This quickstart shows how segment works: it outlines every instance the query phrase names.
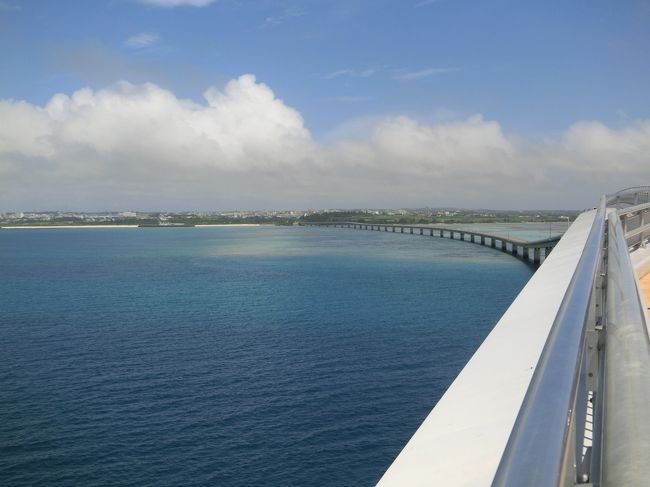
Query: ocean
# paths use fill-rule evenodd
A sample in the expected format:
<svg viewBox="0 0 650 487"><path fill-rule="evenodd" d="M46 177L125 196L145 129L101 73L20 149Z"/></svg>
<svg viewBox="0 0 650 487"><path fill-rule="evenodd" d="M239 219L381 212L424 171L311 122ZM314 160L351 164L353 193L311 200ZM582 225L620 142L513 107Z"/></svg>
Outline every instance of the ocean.
<svg viewBox="0 0 650 487"><path fill-rule="evenodd" d="M113 486L371 486L375 484L532 274L532 268L515 258L485 247L435 237L345 229L298 227L220 227L215 228L0 230L0 484L11 486L56 485Z"/></svg>

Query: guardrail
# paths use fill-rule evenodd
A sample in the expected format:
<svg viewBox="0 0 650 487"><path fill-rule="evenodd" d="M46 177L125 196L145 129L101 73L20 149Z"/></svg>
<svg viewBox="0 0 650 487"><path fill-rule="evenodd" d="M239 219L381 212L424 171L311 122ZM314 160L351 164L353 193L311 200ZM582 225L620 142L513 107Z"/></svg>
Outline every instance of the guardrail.
<svg viewBox="0 0 650 487"><path fill-rule="evenodd" d="M606 345L605 352L603 429L602 486L650 485L650 417L647 412L650 402L650 343L643 300L639 295L635 275L628 253L629 241L618 218L610 218L608 243Z"/></svg>
<svg viewBox="0 0 650 487"><path fill-rule="evenodd" d="M644 258L650 234L650 187L633 188L602 198L598 209L583 213L561 241L548 262L542 265L379 482L382 487L409 485L470 485L562 487L574 486L609 487L650 485L650 341L647 315L629 252ZM466 400L487 416L476 421ZM469 461L478 473L474 475L459 473Z"/></svg>
<svg viewBox="0 0 650 487"><path fill-rule="evenodd" d="M595 304L601 297L597 295L602 292L601 270L603 266L602 252L605 232L606 208L603 200L596 216L582 255L551 329L493 482L494 486L545 486L572 485L579 481L588 481L597 465L583 449L590 451L592 445L586 446L584 435L589 399L597 394L596 383L587 388L587 378L594 368L593 359L585 352L586 335L596 329L594 318Z"/></svg>
<svg viewBox="0 0 650 487"><path fill-rule="evenodd" d="M647 413L650 402L650 343L644 308L628 252L644 246L650 234L650 202L627 206L649 196L644 188L640 195L620 194L613 199L603 198L581 258L552 328L532 379L493 482L493 486L570 486L584 484L596 486L650 485L650 418ZM605 209L607 200L622 207L617 211Z"/></svg>

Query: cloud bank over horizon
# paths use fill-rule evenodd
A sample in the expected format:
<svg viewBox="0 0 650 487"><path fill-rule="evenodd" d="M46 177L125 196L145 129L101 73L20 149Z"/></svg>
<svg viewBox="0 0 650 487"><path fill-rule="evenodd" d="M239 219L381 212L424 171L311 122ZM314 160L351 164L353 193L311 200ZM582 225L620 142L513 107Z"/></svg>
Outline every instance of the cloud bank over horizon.
<svg viewBox="0 0 650 487"><path fill-rule="evenodd" d="M621 128L611 128L597 121L578 121L560 135L536 141L505 133L498 122L475 115L463 120L440 123L424 123L407 116L388 116L377 120L365 137L339 138L325 145L313 139L300 113L276 97L271 88L247 74L228 82L223 89L207 88L202 104L180 98L170 91L150 83L136 85L125 82L100 90L81 89L69 95L55 94L43 107L19 100L0 100L0 211L43 209L113 209L210 210L240 208L325 208L443 206L528 209L579 208L595 205L602 193L650 182L650 120L633 121Z"/></svg>

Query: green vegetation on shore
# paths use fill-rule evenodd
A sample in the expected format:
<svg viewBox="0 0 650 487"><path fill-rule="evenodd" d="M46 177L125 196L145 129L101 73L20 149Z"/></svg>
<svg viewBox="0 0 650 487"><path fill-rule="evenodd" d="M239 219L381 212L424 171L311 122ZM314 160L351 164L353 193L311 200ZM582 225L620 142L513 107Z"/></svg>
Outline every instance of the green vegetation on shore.
<svg viewBox="0 0 650 487"><path fill-rule="evenodd" d="M288 226L308 222L338 222L353 221L362 223L389 224L445 224L554 222L562 220L573 220L580 212L574 210L560 211L506 211L450 209L424 209L385 210L333 210L300 212L296 211L275 211L211 213L188 212L176 213L139 213L133 212L111 213L65 213L61 212L17 213L0 214L0 226L83 226L94 225L181 226L249 224L258 224Z"/></svg>
<svg viewBox="0 0 650 487"><path fill-rule="evenodd" d="M445 211L419 212L408 212L397 214L393 212L337 211L312 214L302 217L300 221L311 222L339 222L352 221L361 223L388 224L444 224L497 223L555 222L569 218L572 222L580 212L574 210L568 211L484 211L459 210L443 210Z"/></svg>

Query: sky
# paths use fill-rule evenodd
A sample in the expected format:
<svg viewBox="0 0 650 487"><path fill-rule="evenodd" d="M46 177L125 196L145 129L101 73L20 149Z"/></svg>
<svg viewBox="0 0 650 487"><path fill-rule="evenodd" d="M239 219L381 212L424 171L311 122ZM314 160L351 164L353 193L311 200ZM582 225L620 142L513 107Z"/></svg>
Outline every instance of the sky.
<svg viewBox="0 0 650 487"><path fill-rule="evenodd" d="M36 1L0 0L0 212L43 210L191 210L440 207L512 209L580 209L597 205L600 195L631 186L650 184L650 0L521 2L514 0L151 0Z"/></svg>

